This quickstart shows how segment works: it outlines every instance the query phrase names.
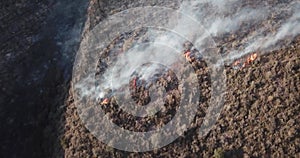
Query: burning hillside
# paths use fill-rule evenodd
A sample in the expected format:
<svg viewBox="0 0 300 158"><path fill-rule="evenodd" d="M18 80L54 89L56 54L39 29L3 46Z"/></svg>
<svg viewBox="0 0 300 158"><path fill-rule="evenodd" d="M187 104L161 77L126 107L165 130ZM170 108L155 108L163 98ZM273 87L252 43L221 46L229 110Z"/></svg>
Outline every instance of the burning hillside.
<svg viewBox="0 0 300 158"><path fill-rule="evenodd" d="M138 156L137 153L122 152L111 148L103 144L109 142L111 146L118 145L117 149L129 151L146 151L142 156L195 156L200 154L205 157L211 157L215 149L220 146L224 148L226 154L230 156L252 156L256 157L267 156L293 155L299 152L296 132L299 128L296 123L295 117L299 108L297 97L299 89L295 88L284 89L284 84L291 83L300 83L296 76L299 72L298 59L288 60L299 52L298 28L299 18L298 12L299 2L249 2L231 1L227 3L215 0L211 2L205 1L184 1L177 9L185 14L175 14L178 18L168 19L173 28L136 26L133 30L123 29L132 25L136 20L139 24L160 22L166 26L170 26L164 23L163 19L174 14L157 10L147 18L148 13L139 14L139 9L128 10L120 13L97 25L96 18L99 13L94 13L95 5L91 6L89 24L95 24L86 28L92 28L92 35L86 30L87 38L79 52L78 66L75 68L74 93L70 96L70 100L74 99L77 105L70 103L68 111L73 111L74 105L79 109L75 119L81 118L88 129L94 134L92 139L87 131L78 136L70 133L82 129L82 126L66 131L65 140L85 138L92 145L93 155L99 156L103 153L120 157L125 155ZM164 137L151 137L145 142L141 141L137 135L123 135L112 130L103 134L111 125L100 124L104 122L112 122L123 130L138 133L155 132L159 129L164 129L173 120L184 120L189 117L189 113L177 116L181 106L186 107L192 105L194 100L198 109L189 111L191 116L195 115L187 131L179 132L170 128L166 130ZM178 139L161 148L149 152L149 148L154 147L161 141L168 142L167 135L178 134ZM225 106L217 122L213 122L219 115L218 108L211 108L210 103L218 103L224 101ZM293 132L289 132L290 138L284 137L284 120L289 121L289 127ZM72 157L71 151L77 149L74 140L66 149L66 154ZM276 140L277 136L286 141L290 140L292 147L287 147ZM227 80L216 81L212 80L226 74ZM97 67L96 71L90 71L90 61ZM224 82L228 85L226 92L222 91ZM66 117L74 120L74 115L70 114ZM127 20L127 15L137 17ZM96 55L96 60L86 48ZM86 156L90 154L77 153L81 156ZM192 18L199 21L192 24ZM284 68L284 61L290 63ZM281 107L285 106L286 110L280 111ZM131 141L124 143L123 138ZM139 16L147 17L139 20ZM282 51L276 51L278 46ZM112 2L115 6L120 3ZM119 33L117 26L122 29ZM197 78L191 79L192 74ZM99 120L102 115L106 118ZM179 104L186 100L184 105ZM120 24L122 18L125 22ZM149 11L149 7L143 10ZM195 95L199 90L199 96ZM146 109L152 106L156 108ZM110 137L105 136L109 133Z"/></svg>
<svg viewBox="0 0 300 158"><path fill-rule="evenodd" d="M1 138L0 157L7 157L231 157L300 157L300 99L300 12L300 4L298 0L269 0L265 1L253 0L140 0L122 1L92 0L88 1L76 0L26 0L2 0L1 4L0 73L0 102Z"/></svg>
<svg viewBox="0 0 300 158"><path fill-rule="evenodd" d="M174 118L182 98L187 94L182 94L183 86L183 82L177 77L179 72L185 72L182 78L189 77L189 67L186 65L191 65L192 71L197 72L198 82L201 86L200 90L204 93L209 93L207 89L209 85L209 71L207 66L202 57L200 52L192 48L193 46L186 41L182 46L183 50L177 56L180 60L171 63L168 67L161 63L150 62L144 64L137 68L124 79L128 83L121 84L117 86L115 85L113 89L106 89L104 93L102 93L98 99L101 107L110 117L116 124L126 129L136 131L143 132L162 127ZM97 82L100 86L103 75L106 79L110 79L110 77L105 75L111 75L107 72L125 73L126 69L115 70L116 65L111 69L107 67L115 62L116 62L117 57L125 53L123 48L130 42L133 46L135 42L142 41L151 41L147 34L148 30L147 27L133 32L122 34L112 42L113 46L104 50L97 64L98 68L96 74ZM123 104L119 100L128 100L132 99L134 106L155 106L159 109L152 108L139 112L134 115L121 108L121 104L127 106L132 103ZM137 54L128 56L128 60L138 58L140 54L138 52ZM207 96L203 94L202 100L208 100ZM186 51L192 52L188 57ZM197 86L187 82L190 86ZM129 36L134 34L134 39ZM205 112L206 107L201 107ZM185 66L182 66L181 62L182 60ZM151 114L150 116L147 116L147 112ZM192 95L185 97L193 97ZM161 49L167 51L167 49Z"/></svg>

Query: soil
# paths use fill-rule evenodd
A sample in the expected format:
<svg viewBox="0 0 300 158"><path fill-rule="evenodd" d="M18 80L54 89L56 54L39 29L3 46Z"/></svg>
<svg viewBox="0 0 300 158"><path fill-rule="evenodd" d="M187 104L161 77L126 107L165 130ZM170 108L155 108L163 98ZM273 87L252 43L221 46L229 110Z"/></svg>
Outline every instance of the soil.
<svg viewBox="0 0 300 158"><path fill-rule="evenodd" d="M78 115L71 91L67 103L65 131L63 141L66 157L175 157L212 157L215 150L220 148L224 151L225 157L300 157L300 151L299 121L300 113L300 95L299 91L300 87L300 37L296 37L290 45L284 45L281 49L264 54L260 54L254 62L241 69L234 69L230 66L226 66L227 86L225 104L220 117L214 127L206 137L198 137L197 125L168 146L150 152L138 153L133 153L121 151L112 148L99 141L85 128ZM85 32L87 32L103 19L114 13L128 8L153 4L150 2L140 3L140 1L127 3L127 1L120 2L97 1L93 0L88 11L89 17ZM177 8L179 3L163 1L157 1L155 5ZM196 117L196 123L201 122L203 115L200 111ZM120 117L125 120L127 116L110 115L114 118ZM208 91L202 92L207 99L210 97ZM230 41L224 39L223 44L228 45ZM208 106L204 99L201 104ZM278 1L272 1L271 3L281 3Z"/></svg>

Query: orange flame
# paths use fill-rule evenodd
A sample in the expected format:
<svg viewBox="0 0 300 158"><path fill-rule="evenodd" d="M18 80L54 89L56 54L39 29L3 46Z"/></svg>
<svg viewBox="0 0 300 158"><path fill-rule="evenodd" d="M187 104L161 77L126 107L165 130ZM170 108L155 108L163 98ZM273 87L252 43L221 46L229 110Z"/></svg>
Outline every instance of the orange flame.
<svg viewBox="0 0 300 158"><path fill-rule="evenodd" d="M234 62L233 65L233 66L237 66L241 63L240 60L238 60Z"/></svg>
<svg viewBox="0 0 300 158"><path fill-rule="evenodd" d="M108 98L105 98L101 103L101 105L108 105L110 101Z"/></svg>
<svg viewBox="0 0 300 158"><path fill-rule="evenodd" d="M249 65L250 64L257 59L258 55L255 53L253 54L252 54L249 56L248 57L246 60L247 61L243 64L245 65Z"/></svg>
<svg viewBox="0 0 300 158"><path fill-rule="evenodd" d="M240 68L244 68L246 66L250 64L257 59L258 56L257 53L256 53L249 55L245 60L241 60L243 59L235 61L232 65L236 67L242 65ZM245 62L242 62L243 61Z"/></svg>
<svg viewBox="0 0 300 158"><path fill-rule="evenodd" d="M188 61L192 61L191 56L190 58L191 53L192 52L188 51L184 53L185 57Z"/></svg>

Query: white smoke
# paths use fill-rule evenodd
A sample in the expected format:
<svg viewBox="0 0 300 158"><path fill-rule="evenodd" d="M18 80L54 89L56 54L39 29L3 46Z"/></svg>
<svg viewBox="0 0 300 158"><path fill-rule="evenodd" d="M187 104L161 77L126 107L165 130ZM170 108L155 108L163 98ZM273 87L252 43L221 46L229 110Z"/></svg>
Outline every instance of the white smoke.
<svg viewBox="0 0 300 158"><path fill-rule="evenodd" d="M233 32L238 30L242 22L255 23L264 19L267 14L268 7L260 6L255 8L247 7L243 7L238 9L233 7L237 7L241 5L239 1L234 1L214 0L210 1L204 0L202 1L187 1L183 2L182 7L181 5L180 11L192 17L201 22L212 36L217 36L220 34L228 32Z"/></svg>
<svg viewBox="0 0 300 158"><path fill-rule="evenodd" d="M278 44L280 41L287 40L287 39L291 41L292 40L297 36L300 34L300 3L298 2L293 2L295 3L286 4L283 8L281 5L281 8L276 8L277 10L281 9L285 9L287 13L292 12L291 16L286 19L280 19L283 21L282 24L277 24L279 25L276 31L274 32L266 32L267 28L259 28L249 36L245 38L246 43L247 43L246 47L241 50L232 50L229 54L229 55L224 59L229 61L230 62L234 60L250 53L256 52L258 51L262 53L266 53L270 51L278 49L282 47L282 44Z"/></svg>
<svg viewBox="0 0 300 158"><path fill-rule="evenodd" d="M209 37L222 38L225 33L237 33L243 31L250 31L240 40L243 47L237 49L229 48L225 49L230 51L225 58L227 64L231 62L235 59L257 51L265 52L281 47L276 43L287 38L291 39L300 34L300 2L294 2L272 6L265 4L254 7L250 5L246 5L243 1L233 0L190 0L182 2L179 11L203 24L207 32L197 32L199 26L193 25L184 17L180 17L177 24L171 32L164 32L151 30L146 33L146 36L151 37L153 43L146 46L132 48L118 57L117 62L108 68L102 76L98 89L100 97L105 97L104 89L117 89L129 83L130 78L134 71L142 65L151 62L161 63L171 68L173 64L180 61L182 57L176 50L183 50L183 44L186 40L174 34L174 32L182 36L191 37L193 43L201 47L205 47ZM275 33L264 27L263 22L270 19L276 12L286 12L287 16L275 22L278 28ZM157 67L153 66L143 70L143 78L148 79L157 71ZM79 87L86 87L85 82L77 85ZM84 94L89 95L85 91Z"/></svg>

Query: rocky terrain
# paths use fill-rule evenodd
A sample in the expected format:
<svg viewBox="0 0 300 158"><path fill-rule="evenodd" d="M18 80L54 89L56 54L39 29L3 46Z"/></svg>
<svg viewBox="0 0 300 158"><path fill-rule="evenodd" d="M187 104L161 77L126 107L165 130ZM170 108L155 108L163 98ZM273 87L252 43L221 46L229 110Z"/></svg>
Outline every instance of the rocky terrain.
<svg viewBox="0 0 300 158"><path fill-rule="evenodd" d="M281 48L264 54L259 54L255 61L241 69L234 69L230 65L226 65L227 86L225 102L221 115L214 127L205 137L199 137L197 123L201 123L203 114L199 111L196 117L196 126L172 143L160 149L142 153L134 153L121 151L110 147L101 142L88 131L78 114L72 91L69 86L71 79L73 62L80 42L81 30L83 36L104 19L115 13L130 8L149 5L162 6L178 9L180 1L153 0L149 1L137 0L114 1L102 0L91 0L86 13L87 2L75 1L31 1L14 0L0 2L1 6L0 23L1 32L0 69L0 104L0 126L1 142L0 157L211 157L221 153L226 157L300 157L300 37L294 38L290 44L282 44ZM214 39L223 45L230 45L244 33L234 38ZM279 0L265 1L272 4L283 3ZM256 1L250 1L249 5L256 5ZM209 94L204 90L205 97L210 98ZM124 129L130 125L123 124ZM206 102L203 102L204 106L208 106ZM85 21L85 26L83 31L83 25Z"/></svg>

